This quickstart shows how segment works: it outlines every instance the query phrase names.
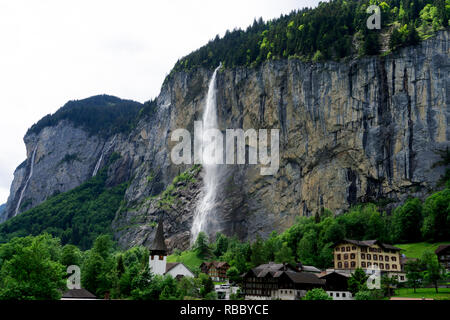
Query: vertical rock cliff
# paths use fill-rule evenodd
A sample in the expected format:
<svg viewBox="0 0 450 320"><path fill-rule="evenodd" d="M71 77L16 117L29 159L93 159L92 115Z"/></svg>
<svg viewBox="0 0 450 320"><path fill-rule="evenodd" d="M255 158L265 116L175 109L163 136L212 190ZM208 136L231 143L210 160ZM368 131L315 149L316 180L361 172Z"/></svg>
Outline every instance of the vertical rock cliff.
<svg viewBox="0 0 450 320"><path fill-rule="evenodd" d="M266 236L273 230L282 230L291 225L297 216L317 214L324 207L340 214L356 203L368 201L382 201L393 204L403 202L408 195L423 197L434 188L445 167L431 167L440 160L439 152L449 147L450 128L449 67L449 32L442 32L420 44L383 57L369 57L343 62L305 63L294 59L267 62L256 68L238 68L221 70L217 76L217 98L219 125L222 130L229 128L280 128L280 170L273 176L261 176L258 165L230 165L221 186L221 206L210 226L211 234L220 231L247 239L257 235ZM196 202L202 197L202 171L191 169L192 179L171 181L190 167L173 165L170 159L171 142L170 135L176 128L185 128L193 132L194 120L201 120L208 83L213 70L198 69L189 73L177 73L164 83L154 112L141 115L141 119L130 133L104 137L93 136L65 121L44 129L39 135L25 136L28 158L34 147L38 146L33 176L25 193L21 211L36 205L55 193L71 189L90 177L106 146L112 145L107 151L120 153L122 157L109 170L110 184L131 180L125 196L126 204L117 213L113 225L116 237L123 248L138 244L150 245L156 221L163 215L170 247L186 248L189 244L190 228ZM6 212L9 219L30 168L30 159L16 169Z"/></svg>

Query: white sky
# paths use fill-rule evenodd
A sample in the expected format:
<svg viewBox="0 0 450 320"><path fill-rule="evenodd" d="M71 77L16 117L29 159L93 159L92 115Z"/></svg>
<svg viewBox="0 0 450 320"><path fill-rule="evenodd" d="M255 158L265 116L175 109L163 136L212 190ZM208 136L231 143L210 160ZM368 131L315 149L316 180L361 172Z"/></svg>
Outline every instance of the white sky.
<svg viewBox="0 0 450 320"><path fill-rule="evenodd" d="M26 153L23 138L28 128L48 113L53 113L68 100L80 99L99 94L108 94L143 102L158 95L164 78L178 59L205 44L217 34L223 36L226 30L237 27L245 28L252 23L254 18L272 19L298 8L317 6L318 0L191 0L142 1L134 0L120 1L110 0L104 1L28 0L0 0L0 204L6 202L15 169L26 157Z"/></svg>

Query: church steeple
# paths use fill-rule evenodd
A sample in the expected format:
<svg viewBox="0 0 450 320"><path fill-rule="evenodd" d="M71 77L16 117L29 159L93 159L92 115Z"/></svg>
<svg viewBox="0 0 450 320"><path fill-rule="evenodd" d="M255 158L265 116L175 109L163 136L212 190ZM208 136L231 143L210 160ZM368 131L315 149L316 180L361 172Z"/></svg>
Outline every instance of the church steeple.
<svg viewBox="0 0 450 320"><path fill-rule="evenodd" d="M152 245L150 249L150 253L156 255L167 255L167 248L165 244L164 235L163 224L161 220L158 224L158 225L154 239Z"/></svg>
<svg viewBox="0 0 450 320"><path fill-rule="evenodd" d="M165 274L166 270L166 266L167 248L165 244L164 235L163 225L162 220L159 221L156 233L153 242L150 248L149 264L151 268L153 273L161 275Z"/></svg>

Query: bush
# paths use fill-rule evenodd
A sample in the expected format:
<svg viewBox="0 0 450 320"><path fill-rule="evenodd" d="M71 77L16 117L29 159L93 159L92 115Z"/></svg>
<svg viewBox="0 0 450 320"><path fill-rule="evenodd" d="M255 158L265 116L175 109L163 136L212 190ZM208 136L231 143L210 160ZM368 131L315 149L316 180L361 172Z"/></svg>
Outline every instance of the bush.
<svg viewBox="0 0 450 320"><path fill-rule="evenodd" d="M304 298L306 300L332 300L332 299L323 289L319 288L315 288L307 292Z"/></svg>

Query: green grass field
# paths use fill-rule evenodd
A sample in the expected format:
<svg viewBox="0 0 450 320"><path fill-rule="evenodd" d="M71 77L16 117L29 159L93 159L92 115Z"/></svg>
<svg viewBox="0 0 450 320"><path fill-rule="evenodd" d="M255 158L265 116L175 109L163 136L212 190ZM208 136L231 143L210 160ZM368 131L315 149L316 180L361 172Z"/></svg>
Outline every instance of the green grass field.
<svg viewBox="0 0 450 320"><path fill-rule="evenodd" d="M404 254L408 257L413 258L419 258L422 256L423 252L427 250L431 250L433 252L436 250L439 245L444 244L450 244L450 242L429 243L425 242L418 242L420 243L398 244L394 245L399 248L403 249L402 252Z"/></svg>
<svg viewBox="0 0 450 320"><path fill-rule="evenodd" d="M430 298L438 300L450 300L450 288L440 288L438 289L439 293L436 294L435 289L433 288L417 288L415 294L413 289L411 288L400 288L395 291L395 297L416 298Z"/></svg>
<svg viewBox="0 0 450 320"><path fill-rule="evenodd" d="M182 263L192 271L198 270L200 266L200 265L203 261L198 257L194 251L185 251L178 255L172 255L168 256L167 261L168 262L180 262Z"/></svg>

